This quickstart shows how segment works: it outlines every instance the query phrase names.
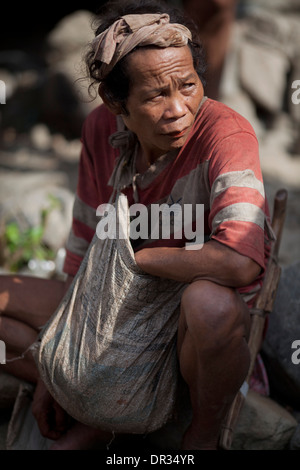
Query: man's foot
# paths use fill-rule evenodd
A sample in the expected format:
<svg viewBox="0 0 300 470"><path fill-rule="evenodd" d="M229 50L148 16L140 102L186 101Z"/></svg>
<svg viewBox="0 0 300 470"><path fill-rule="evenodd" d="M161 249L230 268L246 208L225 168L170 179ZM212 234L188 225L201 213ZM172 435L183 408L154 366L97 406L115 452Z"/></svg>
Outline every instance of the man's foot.
<svg viewBox="0 0 300 470"><path fill-rule="evenodd" d="M75 422L73 426L64 434L56 441L52 445L50 450L92 450L90 449L106 450L108 445L114 440L114 434L109 432L105 432L101 430L93 428L84 424L77 422Z"/></svg>
<svg viewBox="0 0 300 470"><path fill-rule="evenodd" d="M194 432L193 432L191 428L188 428L183 438L183 440L181 446L181 450L217 450L218 448L218 439L214 438L210 439L203 439L203 437L198 434Z"/></svg>

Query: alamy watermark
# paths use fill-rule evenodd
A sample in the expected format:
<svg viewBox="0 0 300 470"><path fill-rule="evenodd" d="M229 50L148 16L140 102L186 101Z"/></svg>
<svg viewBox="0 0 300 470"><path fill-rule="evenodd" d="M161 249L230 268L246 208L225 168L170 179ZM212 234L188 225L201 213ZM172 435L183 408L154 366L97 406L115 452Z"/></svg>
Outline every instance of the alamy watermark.
<svg viewBox="0 0 300 470"><path fill-rule="evenodd" d="M130 219L129 234L123 232L121 224L117 234L117 216L115 207L111 204L102 204L97 208L96 215L102 217L96 228L96 233L99 239L114 239L118 237L120 239L125 239L129 236L132 240L142 239L146 240L171 239L186 239L185 248L190 250L202 248L204 241L204 204L185 204L182 206L177 203L171 205L165 203L161 204L152 204L149 210L144 204L134 204L129 208Z"/></svg>
<svg viewBox="0 0 300 470"><path fill-rule="evenodd" d="M291 346L292 349L296 349L295 350L292 354L291 359L293 364L297 365L300 364L300 340L294 340Z"/></svg>
<svg viewBox="0 0 300 470"><path fill-rule="evenodd" d="M0 340L0 364L6 364L6 346L4 342L5 341Z"/></svg>
<svg viewBox="0 0 300 470"><path fill-rule="evenodd" d="M4 81L2 80L0 80L0 104L6 104L6 85Z"/></svg>
<svg viewBox="0 0 300 470"><path fill-rule="evenodd" d="M294 88L295 90L292 94L291 99L293 104L298 105L296 104L300 104L300 80L294 80L291 86L293 90Z"/></svg>

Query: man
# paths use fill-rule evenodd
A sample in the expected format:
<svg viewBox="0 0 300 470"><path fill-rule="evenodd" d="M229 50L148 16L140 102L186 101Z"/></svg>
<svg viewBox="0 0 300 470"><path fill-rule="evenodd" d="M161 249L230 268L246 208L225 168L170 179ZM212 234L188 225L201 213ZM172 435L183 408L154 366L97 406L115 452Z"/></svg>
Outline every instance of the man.
<svg viewBox="0 0 300 470"><path fill-rule="evenodd" d="M222 104L204 97L203 86L203 62L196 34L186 27L182 18L159 2L108 2L87 59L90 75L99 85L99 92L104 104L93 111L84 124L82 135L82 151L72 230L69 238L65 269L71 282L78 269L96 229L96 208L109 200L114 188L122 190L131 204L138 201L148 207L158 203L205 204L204 231L206 243L195 250L186 250L184 239L146 240L135 247L136 262L146 273L188 284L181 299L177 346L180 371L189 388L193 417L182 441L181 449L217 449L220 429L234 397L246 377L249 365L248 337L250 320L249 307L261 285L267 254L265 224L267 217L257 141L253 129L245 119ZM11 279L5 278L3 283L1 336L8 345L9 354L13 357L34 341L38 328L43 325L61 299L64 287L59 283L46 284L41 280L24 280L16 277L13 291ZM47 392L30 357L25 355L22 372L16 370L15 362L8 364L8 370L37 383L33 411L43 434L57 441L53 449L85 448L100 440L107 441L111 436L76 422L68 428L68 418ZM18 289L23 299L12 296ZM24 320L24 311L30 312Z"/></svg>

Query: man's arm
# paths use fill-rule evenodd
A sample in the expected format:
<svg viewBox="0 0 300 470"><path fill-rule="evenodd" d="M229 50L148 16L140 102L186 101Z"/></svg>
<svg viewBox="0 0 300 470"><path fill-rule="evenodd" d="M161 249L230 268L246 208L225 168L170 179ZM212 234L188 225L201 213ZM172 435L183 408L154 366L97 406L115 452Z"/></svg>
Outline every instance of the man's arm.
<svg viewBox="0 0 300 470"><path fill-rule="evenodd" d="M187 250L184 248L173 248L169 247L153 248L146 248L139 251L135 254L135 259L139 267L146 272L153 275L186 283L190 283L196 280L205 279L224 286L239 288L248 285L260 274L261 268L255 261L214 240L210 240L200 250Z"/></svg>

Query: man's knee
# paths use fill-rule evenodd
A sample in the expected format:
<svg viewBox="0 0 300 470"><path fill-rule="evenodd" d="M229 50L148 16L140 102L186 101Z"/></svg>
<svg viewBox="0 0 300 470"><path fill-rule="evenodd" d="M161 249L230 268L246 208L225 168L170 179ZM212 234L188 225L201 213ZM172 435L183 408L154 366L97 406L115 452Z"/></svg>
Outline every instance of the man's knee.
<svg viewBox="0 0 300 470"><path fill-rule="evenodd" d="M209 281L201 280L194 282L187 287L183 294L181 302L182 314L184 318L185 326L191 334L201 338L207 339L211 336L217 340L228 340L229 337L235 334L246 336L248 331L250 319L249 313L247 307L243 302L238 293L233 289L222 286Z"/></svg>

